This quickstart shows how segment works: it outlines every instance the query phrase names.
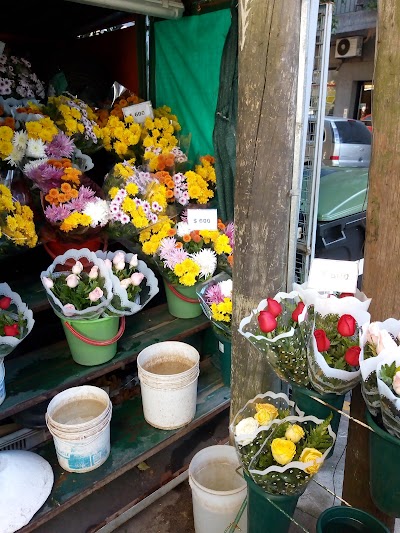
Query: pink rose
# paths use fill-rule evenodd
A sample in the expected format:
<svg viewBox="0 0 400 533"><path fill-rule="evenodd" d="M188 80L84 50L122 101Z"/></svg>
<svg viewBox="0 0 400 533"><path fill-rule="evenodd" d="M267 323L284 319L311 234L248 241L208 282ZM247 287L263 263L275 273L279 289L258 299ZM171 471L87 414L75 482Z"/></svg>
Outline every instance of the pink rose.
<svg viewBox="0 0 400 533"><path fill-rule="evenodd" d="M114 265L116 265L122 262L125 264L125 255L122 251L118 251L115 255L112 261Z"/></svg>
<svg viewBox="0 0 400 533"><path fill-rule="evenodd" d="M394 392L398 395L400 395L400 371L397 371L395 375L394 376L392 384Z"/></svg>
<svg viewBox="0 0 400 533"><path fill-rule="evenodd" d="M63 307L63 311L64 315L69 317L74 315L76 310L75 306L72 304L67 304Z"/></svg>
<svg viewBox="0 0 400 533"><path fill-rule="evenodd" d="M98 275L99 267L96 265L94 265L91 269L88 276L89 276L90 279L97 279Z"/></svg>
<svg viewBox="0 0 400 533"><path fill-rule="evenodd" d="M89 294L89 298L91 302L95 302L99 300L103 295L104 294L102 290L98 287L97 287L90 293Z"/></svg>
<svg viewBox="0 0 400 533"><path fill-rule="evenodd" d="M74 274L70 274L66 279L66 282L69 288L74 288L79 284L79 280L78 276Z"/></svg>
<svg viewBox="0 0 400 533"><path fill-rule="evenodd" d="M72 268L72 273L78 275L83 271L83 265L80 261L76 261L75 265Z"/></svg>
<svg viewBox="0 0 400 533"><path fill-rule="evenodd" d="M108 258L104 260L104 263L106 267L111 269L112 267L112 261L111 263L110 258L109 260Z"/></svg>
<svg viewBox="0 0 400 533"><path fill-rule="evenodd" d="M144 279L144 275L140 272L135 272L137 273L132 274L130 280L131 278L132 285L137 286L139 286L143 279Z"/></svg>
<svg viewBox="0 0 400 533"><path fill-rule="evenodd" d="M53 280L48 277L43 277L42 280L42 282L45 288L49 289L53 288L54 284Z"/></svg>

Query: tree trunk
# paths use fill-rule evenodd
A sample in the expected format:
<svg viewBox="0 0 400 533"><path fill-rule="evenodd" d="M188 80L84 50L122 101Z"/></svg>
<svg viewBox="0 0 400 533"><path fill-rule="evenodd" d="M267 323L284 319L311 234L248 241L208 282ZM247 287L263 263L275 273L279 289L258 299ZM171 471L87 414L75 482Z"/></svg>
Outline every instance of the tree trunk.
<svg viewBox="0 0 400 533"><path fill-rule="evenodd" d="M297 85L301 1L297 0L241 0L239 4L239 87L235 200L235 265L233 275L234 293L233 297L232 374L232 399L231 416L257 393L280 389L280 383L262 355L237 330L241 319L248 314L261 300L286 288L286 267L288 252L289 224Z"/></svg>
<svg viewBox="0 0 400 533"><path fill-rule="evenodd" d="M400 3L396 0L379 0L374 97L373 106L373 137L372 156L369 174L369 182L363 290L372 300L370 309L372 321L383 320L390 317L399 318L399 308L397 292L400 276L400 234L398 230L400 223L400 119L397 98L400 81ZM369 485L368 430L363 430L357 425L350 422L346 459L343 497L353 505L372 513L393 529L394 519L383 514L374 505L366 489ZM365 405L358 390L353 395L351 406L351 413L354 418L364 420Z"/></svg>

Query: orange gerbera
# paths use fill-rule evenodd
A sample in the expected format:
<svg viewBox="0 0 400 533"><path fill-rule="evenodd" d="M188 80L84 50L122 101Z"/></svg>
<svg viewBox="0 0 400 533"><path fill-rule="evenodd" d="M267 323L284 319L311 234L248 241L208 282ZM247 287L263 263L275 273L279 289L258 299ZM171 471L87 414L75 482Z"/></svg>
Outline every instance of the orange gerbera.
<svg viewBox="0 0 400 533"><path fill-rule="evenodd" d="M176 233L176 229L172 228L171 227L168 231L168 236L174 236Z"/></svg>
<svg viewBox="0 0 400 533"><path fill-rule="evenodd" d="M183 247L183 244L180 242L178 242L175 244L175 248L179 248L178 249Z"/></svg>
<svg viewBox="0 0 400 533"><path fill-rule="evenodd" d="M187 243L191 241L191 237L190 234L187 234L183 236L183 241Z"/></svg>

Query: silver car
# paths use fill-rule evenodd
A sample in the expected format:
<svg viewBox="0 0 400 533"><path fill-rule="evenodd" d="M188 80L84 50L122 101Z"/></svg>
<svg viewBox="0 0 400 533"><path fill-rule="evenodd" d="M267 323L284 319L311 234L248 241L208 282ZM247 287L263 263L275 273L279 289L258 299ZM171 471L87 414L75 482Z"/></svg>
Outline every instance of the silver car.
<svg viewBox="0 0 400 533"><path fill-rule="evenodd" d="M322 160L323 164L328 166L343 167L369 167L371 154L371 133L364 123L358 120L339 117L325 117Z"/></svg>

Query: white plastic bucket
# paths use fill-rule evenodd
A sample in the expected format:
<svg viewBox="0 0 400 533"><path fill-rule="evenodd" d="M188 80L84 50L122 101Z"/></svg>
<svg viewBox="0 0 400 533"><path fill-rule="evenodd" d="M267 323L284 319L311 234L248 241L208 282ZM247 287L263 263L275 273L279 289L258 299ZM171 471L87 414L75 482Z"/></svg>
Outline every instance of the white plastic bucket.
<svg viewBox="0 0 400 533"><path fill-rule="evenodd" d="M84 473L95 469L105 462L110 453L110 424L112 413L112 405L108 395L103 389L93 386L85 385L78 387L73 387L62 392L55 396L49 404L46 413L46 424L53 438L59 464L65 470L71 472Z"/></svg>
<svg viewBox="0 0 400 533"><path fill-rule="evenodd" d="M234 522L247 495L247 482L237 470L240 465L234 446L224 445L214 445L203 449L194 456L189 466L189 482L192 492L192 500L195 530L196 533L221 533L229 530L229 526ZM247 533L247 510L244 509L238 523L239 529L234 530L243 533Z"/></svg>
<svg viewBox="0 0 400 533"><path fill-rule="evenodd" d="M5 380L5 370L4 361L5 360L1 359L0 366L0 405L2 404L6 397Z"/></svg>
<svg viewBox="0 0 400 533"><path fill-rule="evenodd" d="M196 410L197 388L200 356L198 351L190 345L182 342L174 341L166 341L151 345L140 352L137 358L138 376L140 381L143 409L145 420L151 425L159 429L177 429L187 424L194 418Z"/></svg>

